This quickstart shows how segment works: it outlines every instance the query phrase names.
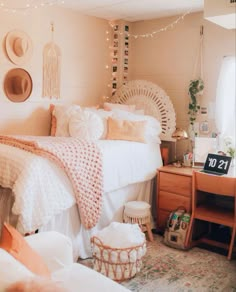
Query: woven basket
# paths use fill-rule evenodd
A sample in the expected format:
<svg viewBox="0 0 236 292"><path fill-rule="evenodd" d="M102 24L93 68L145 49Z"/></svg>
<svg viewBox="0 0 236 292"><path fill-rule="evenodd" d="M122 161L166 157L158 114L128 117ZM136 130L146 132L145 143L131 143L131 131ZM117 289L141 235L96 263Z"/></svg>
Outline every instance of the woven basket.
<svg viewBox="0 0 236 292"><path fill-rule="evenodd" d="M116 281L123 281L131 278L135 276L137 272L139 272L142 266L142 258L146 251L146 239L142 244L125 248L114 248L104 245L98 237L94 236L91 239L92 250L93 256L93 268L97 271L110 278Z"/></svg>

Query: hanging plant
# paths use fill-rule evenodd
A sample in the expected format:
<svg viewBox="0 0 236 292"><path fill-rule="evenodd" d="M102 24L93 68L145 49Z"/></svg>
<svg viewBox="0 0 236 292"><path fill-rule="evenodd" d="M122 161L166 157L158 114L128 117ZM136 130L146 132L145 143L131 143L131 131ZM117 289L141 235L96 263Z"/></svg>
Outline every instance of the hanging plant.
<svg viewBox="0 0 236 292"><path fill-rule="evenodd" d="M190 81L188 94L189 94L191 101L192 102L189 102L188 112L189 116L190 124L193 125L196 119L196 116L200 108L200 107L197 100L197 96L202 95L204 87L204 83L202 79L200 77L199 79L195 79Z"/></svg>

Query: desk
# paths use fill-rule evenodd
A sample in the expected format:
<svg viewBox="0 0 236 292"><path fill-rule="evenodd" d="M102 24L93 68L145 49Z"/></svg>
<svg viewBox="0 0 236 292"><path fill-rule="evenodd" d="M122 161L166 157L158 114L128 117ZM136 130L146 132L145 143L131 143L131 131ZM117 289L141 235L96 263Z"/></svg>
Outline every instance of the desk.
<svg viewBox="0 0 236 292"><path fill-rule="evenodd" d="M232 165L229 169L229 171L227 175L225 176L234 177L236 178L236 167L235 162L233 168Z"/></svg>
<svg viewBox="0 0 236 292"><path fill-rule="evenodd" d="M162 167L157 170L157 180L156 199L157 221L156 227L158 232L159 231L163 232L166 226L166 223L170 212L181 206L186 208L187 212L191 212L192 192L192 177L193 171L200 171L200 168L192 168L184 167L178 168L171 165L167 165ZM236 167L231 167L227 176L236 177Z"/></svg>

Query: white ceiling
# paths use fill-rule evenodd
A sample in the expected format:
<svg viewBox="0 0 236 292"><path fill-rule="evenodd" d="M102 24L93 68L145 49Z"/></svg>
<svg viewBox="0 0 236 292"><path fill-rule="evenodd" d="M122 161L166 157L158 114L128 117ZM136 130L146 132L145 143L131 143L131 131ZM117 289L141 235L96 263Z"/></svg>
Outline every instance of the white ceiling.
<svg viewBox="0 0 236 292"><path fill-rule="evenodd" d="M110 20L115 20L122 19L130 22L157 18L175 15L182 14L191 10L191 12L202 11L204 6L204 0L64 0L63 6L70 8L75 9L86 15L94 16L105 19Z"/></svg>

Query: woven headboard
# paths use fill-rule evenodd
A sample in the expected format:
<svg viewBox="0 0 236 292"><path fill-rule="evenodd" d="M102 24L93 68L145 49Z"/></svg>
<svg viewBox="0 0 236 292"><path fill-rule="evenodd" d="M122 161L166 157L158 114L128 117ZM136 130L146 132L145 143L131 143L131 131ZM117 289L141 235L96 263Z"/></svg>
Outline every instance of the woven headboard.
<svg viewBox="0 0 236 292"><path fill-rule="evenodd" d="M162 128L162 132L160 136L161 140L166 141L174 140L171 137L176 128L176 116L174 108L172 103L169 97L164 90L157 85L151 82L143 80L132 80L134 81L129 81L124 85L119 88L116 92L114 96L109 99L109 102L123 104L135 104L137 109L143 109L145 114L153 116L159 120L161 124Z"/></svg>

